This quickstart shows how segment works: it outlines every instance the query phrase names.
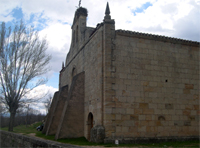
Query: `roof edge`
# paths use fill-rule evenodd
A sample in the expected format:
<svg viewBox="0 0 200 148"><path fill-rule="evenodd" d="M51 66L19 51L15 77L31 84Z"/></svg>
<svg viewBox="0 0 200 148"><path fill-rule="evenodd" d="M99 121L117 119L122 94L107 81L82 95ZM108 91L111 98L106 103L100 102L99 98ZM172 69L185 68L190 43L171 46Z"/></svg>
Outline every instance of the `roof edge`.
<svg viewBox="0 0 200 148"><path fill-rule="evenodd" d="M186 40L178 38L169 37L160 35L156 35L152 34L144 33L132 31L124 30L118 29L120 30L116 30L116 34L117 33L121 35L132 36L140 38L144 38L153 40L157 40L167 42L176 43L189 45L194 46L200 46L200 42L196 41Z"/></svg>

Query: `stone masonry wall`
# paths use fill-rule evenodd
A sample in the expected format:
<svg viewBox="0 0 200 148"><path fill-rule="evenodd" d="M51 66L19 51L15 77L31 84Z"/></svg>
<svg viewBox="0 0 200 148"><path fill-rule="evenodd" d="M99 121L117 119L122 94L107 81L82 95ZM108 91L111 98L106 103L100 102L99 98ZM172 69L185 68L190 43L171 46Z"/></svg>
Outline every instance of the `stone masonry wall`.
<svg viewBox="0 0 200 148"><path fill-rule="evenodd" d="M85 76L83 71L82 73L78 74L75 76L74 77L66 100L63 104L63 109L60 111L63 111L59 114L60 118L59 123L57 127L57 130L55 138L57 139L66 138L72 138L83 137L84 135L84 82L85 82L84 78Z"/></svg>
<svg viewBox="0 0 200 148"><path fill-rule="evenodd" d="M64 144L53 141L46 140L34 137L25 136L20 134L12 133L13 132L0 131L0 147L4 148L6 147L10 148L13 147L32 148L30 147L39 148L64 148L68 147L70 148L74 147L77 148L81 148L78 146L71 145L67 144Z"/></svg>
<svg viewBox="0 0 200 148"><path fill-rule="evenodd" d="M141 137L146 137L195 136L199 136L199 44L187 44L182 41L165 41L148 38L136 37L127 32L117 31L116 34L116 47L113 54L115 58L114 66L115 70L116 82L112 84L112 89L116 92L116 96L110 106L111 111L110 118L113 131L111 136L108 138L120 138L118 139Z"/></svg>
<svg viewBox="0 0 200 148"><path fill-rule="evenodd" d="M47 134L48 135L49 128L52 122L53 115L56 108L59 97L59 91L58 91L54 93L53 99L51 104L50 109L45 122L44 127L42 131L43 134Z"/></svg>
<svg viewBox="0 0 200 148"><path fill-rule="evenodd" d="M47 132L46 131L46 135L55 135L57 131L59 123L61 120L61 116L63 111L64 105L67 99L68 93L68 86L63 86L59 91L58 95L58 99L55 105L56 106L54 110L51 114L52 114L52 116L49 122L46 123L49 123Z"/></svg>
<svg viewBox="0 0 200 148"><path fill-rule="evenodd" d="M60 86L69 85L69 88L70 87L72 80L72 72L74 68L77 74L83 72L84 70L85 74L85 83L84 104L85 108L84 113L84 135L87 139L88 132L87 125L88 115L90 112L93 114L94 120L94 126L103 124L102 123L102 72L102 28L100 27L90 38L81 48L77 49L77 53L68 64L62 72L62 74L60 78Z"/></svg>

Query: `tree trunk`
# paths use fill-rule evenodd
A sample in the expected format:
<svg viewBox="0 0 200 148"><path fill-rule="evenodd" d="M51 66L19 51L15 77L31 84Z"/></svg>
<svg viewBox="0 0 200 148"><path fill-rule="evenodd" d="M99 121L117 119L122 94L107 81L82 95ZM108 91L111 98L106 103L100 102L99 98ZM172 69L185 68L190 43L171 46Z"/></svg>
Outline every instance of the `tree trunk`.
<svg viewBox="0 0 200 148"><path fill-rule="evenodd" d="M11 113L10 113L9 126L8 131L13 131L14 122L16 111Z"/></svg>

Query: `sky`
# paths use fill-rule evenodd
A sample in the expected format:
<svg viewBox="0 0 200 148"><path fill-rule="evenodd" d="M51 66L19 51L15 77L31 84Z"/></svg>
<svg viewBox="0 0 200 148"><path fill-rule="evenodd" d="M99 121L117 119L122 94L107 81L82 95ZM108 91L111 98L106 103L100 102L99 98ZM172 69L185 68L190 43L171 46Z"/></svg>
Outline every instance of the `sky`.
<svg viewBox="0 0 200 148"><path fill-rule="evenodd" d="M109 2L111 14L111 18L115 20L115 28L120 29L155 34L178 38L200 42L200 0L122 0L81 0L81 6L87 8L88 11L87 26L96 27L97 24L102 22L105 14L106 3ZM7 26L13 26L18 21L22 20L29 26L34 26L35 29L38 30L41 37L45 36L49 44L47 51L48 54L53 55L49 65L52 69L44 76L48 77L48 83L37 88L29 95L31 96L48 93L53 96L54 92L58 90L59 72L62 66L62 62L65 61L67 53L68 53L71 41L71 26L73 22L74 14L79 4L79 0L0 0L0 22L5 22ZM45 111L41 102L37 107L41 112Z"/></svg>

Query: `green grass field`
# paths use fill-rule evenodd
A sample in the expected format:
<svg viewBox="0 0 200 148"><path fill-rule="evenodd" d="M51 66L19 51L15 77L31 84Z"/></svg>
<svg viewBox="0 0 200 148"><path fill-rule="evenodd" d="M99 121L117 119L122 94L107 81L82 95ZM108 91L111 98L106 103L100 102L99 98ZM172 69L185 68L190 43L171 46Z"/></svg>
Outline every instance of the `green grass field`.
<svg viewBox="0 0 200 148"><path fill-rule="evenodd" d="M116 147L135 147L143 148L154 147L171 148L189 148L187 147L199 148L200 146L199 142L198 140L194 140L192 141L174 142L153 143L143 144L120 144ZM26 127L25 125L21 125L21 126L14 127L14 131L12 132L19 133L26 135L33 133L35 133L35 136L38 137L45 139L51 140L55 141L54 136L47 136L41 132L36 130L36 127L42 124L40 123L42 122L38 122L38 123L33 124ZM63 139L56 140L59 142L71 144L83 146L98 146L111 147L115 147L117 146L114 144L100 144L89 142L83 137L79 138ZM1 130L8 130L8 128L1 128Z"/></svg>
<svg viewBox="0 0 200 148"><path fill-rule="evenodd" d="M21 133L25 135L32 133L40 133L36 130L36 126L37 128L40 124L41 125L42 122L37 122L37 123L29 125L28 124L26 128L26 125L21 125L13 128L13 132L17 133ZM8 131L8 127L4 127L6 128L0 128L1 130Z"/></svg>

